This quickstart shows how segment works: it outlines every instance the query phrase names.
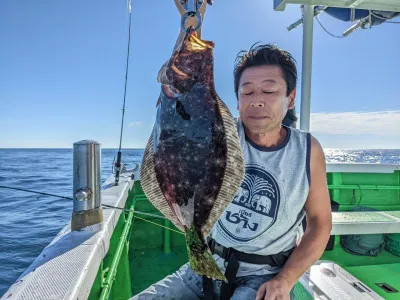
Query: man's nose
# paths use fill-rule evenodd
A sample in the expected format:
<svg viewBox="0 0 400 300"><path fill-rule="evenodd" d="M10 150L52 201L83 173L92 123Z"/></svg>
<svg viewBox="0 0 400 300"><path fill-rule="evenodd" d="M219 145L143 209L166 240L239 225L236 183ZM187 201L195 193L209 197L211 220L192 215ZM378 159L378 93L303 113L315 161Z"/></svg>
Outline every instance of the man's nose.
<svg viewBox="0 0 400 300"><path fill-rule="evenodd" d="M264 107L264 103L261 101L260 101L254 100L256 101L252 101L250 104L251 107L256 107L260 108Z"/></svg>
<svg viewBox="0 0 400 300"><path fill-rule="evenodd" d="M264 106L264 101L263 103L262 98L260 94L261 93L255 93L254 97L251 99L250 106L256 108L263 108Z"/></svg>

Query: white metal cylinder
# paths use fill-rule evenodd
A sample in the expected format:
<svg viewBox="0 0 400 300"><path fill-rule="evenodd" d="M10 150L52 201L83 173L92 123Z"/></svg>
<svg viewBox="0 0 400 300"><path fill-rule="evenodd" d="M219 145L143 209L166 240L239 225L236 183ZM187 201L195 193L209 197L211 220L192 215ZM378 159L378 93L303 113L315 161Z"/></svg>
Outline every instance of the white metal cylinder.
<svg viewBox="0 0 400 300"><path fill-rule="evenodd" d="M76 213L86 211L100 207L101 203L101 154L100 143L95 141L83 140L84 141L77 142L73 144L73 212Z"/></svg>

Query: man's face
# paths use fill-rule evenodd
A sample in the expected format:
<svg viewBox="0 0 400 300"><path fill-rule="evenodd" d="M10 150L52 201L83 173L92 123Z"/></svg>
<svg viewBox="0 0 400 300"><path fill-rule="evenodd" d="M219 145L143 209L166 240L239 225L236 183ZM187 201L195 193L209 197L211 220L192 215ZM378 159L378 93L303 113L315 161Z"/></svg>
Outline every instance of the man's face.
<svg viewBox="0 0 400 300"><path fill-rule="evenodd" d="M282 70L279 66L269 65L264 65L246 68L241 75L238 92L238 108L241 119L249 132L255 134L264 134L276 128L281 126L284 117L288 109L294 108L295 90L287 97L287 85Z"/></svg>

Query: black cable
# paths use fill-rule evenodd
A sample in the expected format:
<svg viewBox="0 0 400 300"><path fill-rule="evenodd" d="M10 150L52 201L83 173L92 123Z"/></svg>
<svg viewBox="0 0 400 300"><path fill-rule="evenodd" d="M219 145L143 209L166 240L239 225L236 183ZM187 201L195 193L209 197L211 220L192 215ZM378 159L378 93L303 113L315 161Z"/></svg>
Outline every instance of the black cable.
<svg viewBox="0 0 400 300"><path fill-rule="evenodd" d="M315 16L315 18L323 30L328 34L333 37L338 38L345 38L342 36L335 35L329 32L322 24L318 18L318 16Z"/></svg>
<svg viewBox="0 0 400 300"><path fill-rule="evenodd" d="M0 185L0 188L4 188L9 189L23 191L37 194L49 196L52 196L65 199L72 200L74 199L70 197L68 197L63 196L47 193L39 192L31 190L19 188L12 187L8 186L4 186Z"/></svg>

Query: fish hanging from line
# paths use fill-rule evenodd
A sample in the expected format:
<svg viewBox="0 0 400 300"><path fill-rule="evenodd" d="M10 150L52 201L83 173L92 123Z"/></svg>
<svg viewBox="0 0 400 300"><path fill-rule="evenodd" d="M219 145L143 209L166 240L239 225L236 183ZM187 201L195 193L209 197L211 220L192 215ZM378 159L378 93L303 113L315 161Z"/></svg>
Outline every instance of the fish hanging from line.
<svg viewBox="0 0 400 300"><path fill-rule="evenodd" d="M174 51L170 59L164 64L159 73L158 80L161 84L161 92L158 100L156 121L145 151L141 168L141 179L142 187L149 201L180 229L185 232L190 266L197 273L214 279L227 280L216 264L206 243L205 239L225 209L230 204L244 177L245 167L236 124L228 108L216 93L214 83L213 42L200 39L188 32L179 46Z"/></svg>

